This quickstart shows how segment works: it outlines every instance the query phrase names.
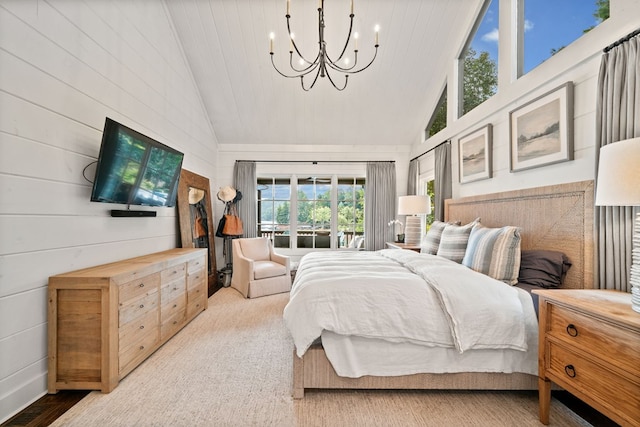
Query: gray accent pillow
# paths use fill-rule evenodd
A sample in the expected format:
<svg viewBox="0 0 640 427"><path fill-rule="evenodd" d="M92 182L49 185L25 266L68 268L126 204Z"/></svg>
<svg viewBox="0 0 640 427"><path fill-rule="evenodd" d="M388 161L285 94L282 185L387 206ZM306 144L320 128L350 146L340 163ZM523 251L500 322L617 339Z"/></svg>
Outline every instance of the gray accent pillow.
<svg viewBox="0 0 640 427"><path fill-rule="evenodd" d="M448 224L456 225L460 225L460 221L454 222L444 222L435 220L431 225L421 245L421 253L425 253L435 255L437 254L440 243L442 233L445 228Z"/></svg>
<svg viewBox="0 0 640 427"><path fill-rule="evenodd" d="M470 223L465 225L446 224L441 236L440 243L438 248L437 255L449 259L458 263L461 263L464 257L470 233L474 225L480 222L480 217Z"/></svg>

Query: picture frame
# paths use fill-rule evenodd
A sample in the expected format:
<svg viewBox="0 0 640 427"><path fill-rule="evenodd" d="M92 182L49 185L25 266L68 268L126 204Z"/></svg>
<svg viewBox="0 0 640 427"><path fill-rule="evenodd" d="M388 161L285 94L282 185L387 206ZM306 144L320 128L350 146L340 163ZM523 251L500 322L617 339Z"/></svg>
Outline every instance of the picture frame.
<svg viewBox="0 0 640 427"><path fill-rule="evenodd" d="M573 160L573 82L568 82L523 105L509 112L510 142L510 172L515 172L562 162Z"/></svg>
<svg viewBox="0 0 640 427"><path fill-rule="evenodd" d="M491 178L492 176L492 125L488 124L462 137L458 140L459 172L459 179L460 183L466 183Z"/></svg>

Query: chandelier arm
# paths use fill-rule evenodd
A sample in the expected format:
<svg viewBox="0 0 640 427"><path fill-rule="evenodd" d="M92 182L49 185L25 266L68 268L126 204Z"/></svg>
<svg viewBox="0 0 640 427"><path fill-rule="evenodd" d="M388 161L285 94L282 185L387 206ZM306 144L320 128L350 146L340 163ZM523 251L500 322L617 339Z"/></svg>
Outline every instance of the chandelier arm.
<svg viewBox="0 0 640 427"><path fill-rule="evenodd" d="M299 50L295 41L291 36L292 33L290 27L290 15L288 14L286 15L287 29L287 33L292 44L294 49L300 58L302 58L306 63L311 64L315 63L315 59L313 62L308 61L301 53ZM317 56L316 59L317 61Z"/></svg>
<svg viewBox="0 0 640 427"><path fill-rule="evenodd" d="M309 64L309 66L305 68L299 69L294 66L293 59L293 54L294 53L290 52L290 66L292 70L298 73L308 74L308 73L312 71L319 65L318 59L319 57L319 53L318 55L313 62L309 62L303 59L302 57L303 60Z"/></svg>
<svg viewBox="0 0 640 427"><path fill-rule="evenodd" d="M350 41L353 27L353 20L355 15L352 12L350 15L350 24L348 34L346 39L345 44L341 53L337 59L336 62L341 60L343 57L348 47L349 41Z"/></svg>
<svg viewBox="0 0 640 427"><path fill-rule="evenodd" d="M341 89L335 83L331 77L330 73L327 70L326 75L328 79L335 89L339 91L343 91L346 87L348 83L348 74L345 74L345 82Z"/></svg>
<svg viewBox="0 0 640 427"><path fill-rule="evenodd" d="M354 62L352 66L350 67L342 67L336 63L340 60L336 61L332 61L328 54L326 56L328 61L324 61L329 65L329 67L337 71L346 73L352 70L356 67L357 63L357 50L355 50L354 53Z"/></svg>
<svg viewBox="0 0 640 427"><path fill-rule="evenodd" d="M374 55L370 62L365 66L357 70L353 71L350 70L352 69L346 69L339 67L334 67L335 64L330 64L331 68L337 71L342 72L346 74L356 74L367 69L369 67L370 67L376 58L378 50L378 45L375 46L376 49L374 53Z"/></svg>
<svg viewBox="0 0 640 427"><path fill-rule="evenodd" d="M279 70L275 63L273 59L273 53L271 53L271 62L274 69L282 76L288 78L294 78L301 77L310 73L316 68L317 68L317 63L315 68L314 66L314 69L310 69L310 70L300 74L293 75L289 75L284 73Z"/></svg>
<svg viewBox="0 0 640 427"><path fill-rule="evenodd" d="M303 90L308 91L310 91L314 86L320 74L320 70L318 70L313 81L309 87L307 88L304 87L304 83L303 78L305 76L300 76L301 80L301 83Z"/></svg>

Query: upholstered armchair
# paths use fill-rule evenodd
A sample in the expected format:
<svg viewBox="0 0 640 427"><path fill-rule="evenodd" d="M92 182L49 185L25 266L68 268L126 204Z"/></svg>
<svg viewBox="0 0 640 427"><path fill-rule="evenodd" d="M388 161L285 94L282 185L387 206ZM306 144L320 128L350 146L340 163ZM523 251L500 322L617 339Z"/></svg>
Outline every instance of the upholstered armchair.
<svg viewBox="0 0 640 427"><path fill-rule="evenodd" d="M290 257L275 254L270 238L240 238L232 240L233 268L231 286L240 292L244 297L251 298L291 291Z"/></svg>

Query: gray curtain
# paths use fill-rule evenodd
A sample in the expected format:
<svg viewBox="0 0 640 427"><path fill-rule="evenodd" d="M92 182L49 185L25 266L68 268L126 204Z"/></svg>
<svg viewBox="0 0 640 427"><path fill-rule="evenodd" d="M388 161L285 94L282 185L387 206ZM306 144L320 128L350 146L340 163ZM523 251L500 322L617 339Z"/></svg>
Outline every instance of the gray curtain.
<svg viewBox="0 0 640 427"><path fill-rule="evenodd" d="M243 223L243 237L257 237L257 190L256 163L251 161L236 161L234 167L234 187L241 192L243 197L237 204L238 215Z"/></svg>
<svg viewBox="0 0 640 427"><path fill-rule="evenodd" d="M419 169L419 163L418 159L410 160L409 166L407 186L407 195L417 195L417 184Z"/></svg>
<svg viewBox="0 0 640 427"><path fill-rule="evenodd" d="M603 54L598 81L596 120L596 172L598 164L600 148L608 144L634 137L640 136L640 37L636 36ZM632 244L634 211L632 207L595 206L595 240L597 260L595 268L597 286L604 289L611 289L630 292L631 288L628 278L632 257Z"/></svg>
<svg viewBox="0 0 640 427"><path fill-rule="evenodd" d="M396 178L395 163L391 162L369 162L367 164L365 198L365 250L377 250L385 248L385 241L393 241L393 229L388 226L389 221L395 219L396 213Z"/></svg>
<svg viewBox="0 0 640 427"><path fill-rule="evenodd" d="M452 184L451 161L451 142L445 142L434 149L435 159L434 204L434 220L443 221L444 219L444 201L452 197Z"/></svg>

